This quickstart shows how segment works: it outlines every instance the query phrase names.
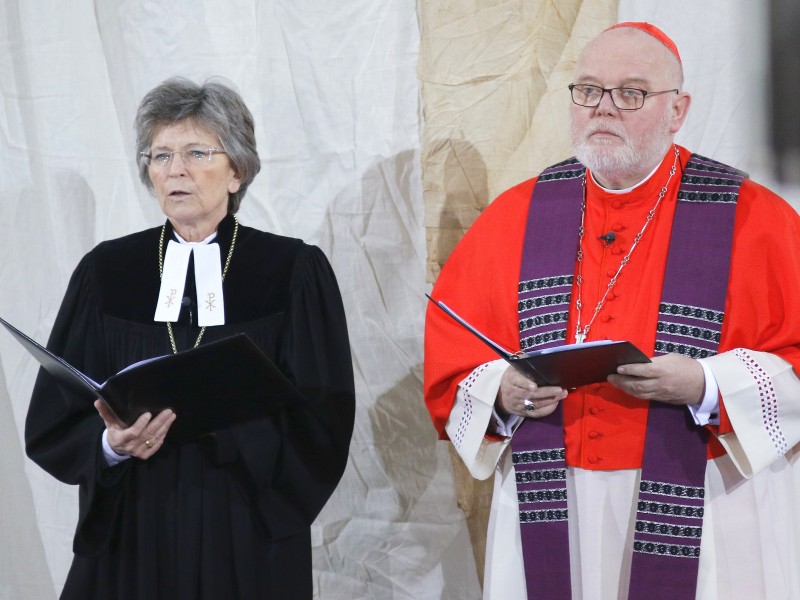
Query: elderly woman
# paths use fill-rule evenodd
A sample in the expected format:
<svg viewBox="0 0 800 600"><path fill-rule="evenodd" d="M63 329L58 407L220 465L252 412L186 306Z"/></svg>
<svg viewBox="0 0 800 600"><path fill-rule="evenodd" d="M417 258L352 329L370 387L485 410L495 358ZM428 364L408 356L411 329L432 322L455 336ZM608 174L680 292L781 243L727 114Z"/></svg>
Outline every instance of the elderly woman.
<svg viewBox="0 0 800 600"><path fill-rule="evenodd" d="M74 541L74 560L61 596L68 599L224 599L308 598L312 596L310 526L338 483L345 466L354 417L353 375L344 313L335 277L322 251L301 241L263 232L241 225L235 216L247 188L259 170L252 116L237 93L227 86L209 81L201 87L182 79L169 79L148 93L140 105L135 121L140 178L156 197L167 219L164 225L100 244L81 260L70 281L47 347L99 382L138 360L183 350L238 333L246 333L299 389L304 399L270 418L248 422L180 445L170 442L169 428L180 413L143 414L131 427L117 420L102 403L72 395L43 371L37 379L26 423L27 455L63 483L80 485L80 513Z"/></svg>

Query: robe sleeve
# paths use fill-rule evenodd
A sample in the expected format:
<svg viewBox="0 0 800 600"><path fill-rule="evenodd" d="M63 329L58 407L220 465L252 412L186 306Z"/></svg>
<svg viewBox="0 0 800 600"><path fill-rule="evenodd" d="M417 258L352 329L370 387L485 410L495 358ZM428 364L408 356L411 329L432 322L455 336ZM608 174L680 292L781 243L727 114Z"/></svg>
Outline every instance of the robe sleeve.
<svg viewBox="0 0 800 600"><path fill-rule="evenodd" d="M711 428L742 474L748 477L767 467L800 442L800 312L797 308L800 304L800 217L794 209L774 193L747 179L742 187L737 212L725 321L718 355L706 359L720 388L720 425Z"/></svg>
<svg viewBox="0 0 800 600"><path fill-rule="evenodd" d="M501 456L510 442L510 437L486 434L494 419L493 408L503 374L508 367L508 363L503 358L479 366L465 379L459 383L455 401L445 426L445 431L472 476L483 481L493 474Z"/></svg>
<svg viewBox="0 0 800 600"><path fill-rule="evenodd" d="M301 392L303 400L273 419L246 424L232 430L243 461L258 491L258 502L271 536L278 538L306 531L334 490L343 473L347 460L354 419L355 403L353 372L344 309L334 274L324 254L317 247L304 245L299 254L292 278L286 328L279 353L290 377Z"/></svg>
<svg viewBox="0 0 800 600"><path fill-rule="evenodd" d="M78 530L75 540L75 552L88 553L100 550L108 541L113 530L112 523L120 499L129 460L111 468L107 467L103 456L101 438L105 425L93 405L94 399L74 394L62 388L44 369L40 369L34 388L26 419L25 430L26 451L29 457L53 477L65 483L80 486ZM80 262L72 276L53 327L47 348L98 382L102 382L107 374L99 308L94 281L93 256L91 252Z"/></svg>
<svg viewBox="0 0 800 600"><path fill-rule="evenodd" d="M492 202L466 233L446 262L431 293L432 298L443 302L498 344L510 350L518 350L520 346L518 327L517 294L522 247L528 207L535 179L510 189ZM440 438L449 439L445 428L455 402L458 385L478 366L498 358L496 353L430 302L427 310L425 336L424 383L425 401Z"/></svg>
<svg viewBox="0 0 800 600"><path fill-rule="evenodd" d="M728 432L717 435L719 440L742 475L749 478L782 457L793 447L800 442L800 381L792 365L775 354L752 351L740 348L707 359L720 386L720 391L728 406L727 416L731 425Z"/></svg>

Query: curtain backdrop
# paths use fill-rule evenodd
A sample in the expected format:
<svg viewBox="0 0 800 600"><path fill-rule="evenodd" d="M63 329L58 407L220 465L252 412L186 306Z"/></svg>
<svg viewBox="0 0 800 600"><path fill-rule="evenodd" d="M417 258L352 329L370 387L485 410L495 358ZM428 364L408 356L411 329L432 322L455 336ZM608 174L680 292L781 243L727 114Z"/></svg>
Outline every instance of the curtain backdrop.
<svg viewBox="0 0 800 600"><path fill-rule="evenodd" d="M565 139L558 123L568 99L563 90L577 46L569 42L582 18L606 14L608 1L442 0L178 0L160 3L149 0L0 0L0 315L44 343L71 273L81 256L99 242L164 222L156 203L138 182L133 154L132 116L143 94L165 78L180 74L199 82L213 76L224 77L238 88L254 114L262 169L245 198L240 215L242 223L315 243L328 255L337 274L346 307L356 374L358 405L349 465L341 484L312 528L315 594L324 600L478 599L480 588L466 518L458 504L448 443L437 442L421 397L424 295L458 233L436 252L425 242L441 224L432 219L451 185L482 181L475 197L486 203L504 187L535 174ZM757 3L721 0L619 0L618 18L652 21L676 39L686 64L687 85L696 96L681 141L692 148L758 174L766 165L761 92L766 88ZM71 542L77 514L77 490L53 480L23 456L23 423L37 367L10 336L0 331L0 599L51 600L60 592L71 558ZM466 102L461 87L478 73L492 73L495 79L476 81L473 92L494 100L478 110L478 100ZM450 158L471 157L470 178L453 177L461 167L430 152L437 144L451 149ZM430 50L448 46L443 37L472 41L469 52L432 56ZM522 90L530 77L543 92L544 104ZM486 204L475 204L458 225L466 225ZM419 91L433 82L437 101Z"/></svg>

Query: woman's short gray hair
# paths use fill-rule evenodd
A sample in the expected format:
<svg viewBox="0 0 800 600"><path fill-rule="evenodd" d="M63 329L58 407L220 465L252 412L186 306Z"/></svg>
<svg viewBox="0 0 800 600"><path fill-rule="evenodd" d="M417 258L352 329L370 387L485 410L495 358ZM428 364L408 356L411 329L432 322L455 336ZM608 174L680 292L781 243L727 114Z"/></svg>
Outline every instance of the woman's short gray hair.
<svg viewBox="0 0 800 600"><path fill-rule="evenodd" d="M159 127L172 125L187 119L193 119L201 126L218 137L240 181L239 191L229 194L228 213L235 214L238 210L247 188L261 168L260 160L257 152L252 115L239 94L232 87L216 81L207 81L201 86L185 78L174 77L161 83L145 95L138 108L134 124L136 132L136 151L140 178L149 190L153 192L153 185L149 175L149 170L142 152L149 154L154 134Z"/></svg>

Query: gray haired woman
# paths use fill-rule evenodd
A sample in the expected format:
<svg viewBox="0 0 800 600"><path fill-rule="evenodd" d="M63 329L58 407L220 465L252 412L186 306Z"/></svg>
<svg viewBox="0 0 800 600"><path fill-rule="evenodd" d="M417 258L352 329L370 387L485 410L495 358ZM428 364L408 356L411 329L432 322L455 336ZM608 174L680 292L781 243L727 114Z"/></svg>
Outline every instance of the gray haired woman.
<svg viewBox="0 0 800 600"><path fill-rule="evenodd" d="M338 483L345 466L354 419L354 385L345 317L336 279L324 254L315 246L241 225L235 216L247 188L260 169L252 116L237 92L225 84L173 78L162 83L144 96L135 119L139 173L167 217L164 225L99 244L82 259L72 276L47 347L95 380L103 381L133 362L183 350L245 332L299 389L303 399L267 419L246 422L182 443L172 441L168 432L179 415L168 409L156 414L144 413L132 425L120 421L102 401L84 398L62 388L43 370L37 378L26 422L27 454L54 477L80 487L80 515L74 541L74 559L61 597L67 599L131 599L308 598L312 597L310 525ZM263 389L265 403L271 390Z"/></svg>

